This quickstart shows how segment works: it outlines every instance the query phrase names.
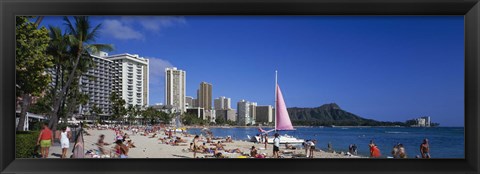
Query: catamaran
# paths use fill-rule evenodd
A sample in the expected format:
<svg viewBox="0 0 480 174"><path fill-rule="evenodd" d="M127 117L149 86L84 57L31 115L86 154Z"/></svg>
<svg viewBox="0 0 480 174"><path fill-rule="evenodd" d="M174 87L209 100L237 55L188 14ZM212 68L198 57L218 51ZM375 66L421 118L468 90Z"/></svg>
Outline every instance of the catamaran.
<svg viewBox="0 0 480 174"><path fill-rule="evenodd" d="M264 135L266 135L270 132L282 130L282 131L289 130L295 130L293 127L287 111L286 105L281 91L279 85L278 87L277 78L277 71L275 71L275 128L271 130L266 131L259 127L259 132ZM279 136L281 145L282 144L287 144L285 143L294 144L301 144L305 142L305 140L296 138L295 137L285 134ZM254 142L263 142L262 136L256 136L249 138ZM274 137L268 137L267 140L269 144L272 144L273 142Z"/></svg>

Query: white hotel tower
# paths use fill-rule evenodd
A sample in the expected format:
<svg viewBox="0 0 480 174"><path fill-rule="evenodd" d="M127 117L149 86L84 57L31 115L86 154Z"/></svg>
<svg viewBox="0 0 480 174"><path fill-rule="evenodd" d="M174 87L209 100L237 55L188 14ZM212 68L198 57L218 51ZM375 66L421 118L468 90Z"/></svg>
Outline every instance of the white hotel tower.
<svg viewBox="0 0 480 174"><path fill-rule="evenodd" d="M166 68L165 71L165 101L166 105L171 105L177 109L182 113L186 111L186 72L182 70L178 70L176 69L178 68L175 67L171 68Z"/></svg>
<svg viewBox="0 0 480 174"><path fill-rule="evenodd" d="M124 53L125 54L112 55L105 58L114 62L113 69L113 76L112 91L117 91L120 95L125 101L127 106L129 105L138 106L144 106L148 105L149 91L148 87L149 81L149 60L142 57L136 54L132 54Z"/></svg>

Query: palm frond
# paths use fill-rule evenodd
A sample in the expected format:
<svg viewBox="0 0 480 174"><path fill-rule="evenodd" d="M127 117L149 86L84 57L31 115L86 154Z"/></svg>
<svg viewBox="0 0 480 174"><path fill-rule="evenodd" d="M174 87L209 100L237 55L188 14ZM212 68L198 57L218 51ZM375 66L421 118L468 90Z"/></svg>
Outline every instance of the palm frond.
<svg viewBox="0 0 480 174"><path fill-rule="evenodd" d="M90 44L86 46L88 51L92 53L97 53L101 51L104 51L109 52L114 50L114 46L111 44Z"/></svg>
<svg viewBox="0 0 480 174"><path fill-rule="evenodd" d="M66 33L70 33L74 35L77 35L74 25L71 23L70 19L66 16L63 17L64 23L67 27L66 31L68 32Z"/></svg>
<svg viewBox="0 0 480 174"><path fill-rule="evenodd" d="M91 42L95 42L96 39L100 31L98 30L101 28L101 24L98 24L93 30L88 33L86 37L86 41Z"/></svg>

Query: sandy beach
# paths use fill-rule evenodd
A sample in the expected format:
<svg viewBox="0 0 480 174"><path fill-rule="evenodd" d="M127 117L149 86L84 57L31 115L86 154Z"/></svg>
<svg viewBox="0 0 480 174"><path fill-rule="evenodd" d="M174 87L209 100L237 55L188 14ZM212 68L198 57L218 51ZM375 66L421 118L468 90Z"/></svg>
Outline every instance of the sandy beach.
<svg viewBox="0 0 480 174"><path fill-rule="evenodd" d="M128 158L193 158L193 153L188 150L190 142L192 142L194 135L185 136L180 133L175 134L172 136L178 136L185 140L188 143L182 143L178 146L175 146L167 144L163 144L159 139L167 136L161 131L157 132L156 138L149 138L154 134L151 133L146 136L138 134L134 134L129 130L122 130L129 135L130 139L134 142L135 148L130 148L128 154ZM230 153L222 151L222 154L227 158L236 158L249 155L251 146L255 146L260 154L265 153L267 158L271 158L273 154L272 150L274 145L269 144L265 150L265 144L259 144L251 142L236 140L231 143L225 143L225 149L240 149L241 153ZM85 129L90 135L84 135L85 148L85 152L90 151L94 151L99 148L95 144L101 134L105 134L105 142L111 144L106 147L109 148L113 148L115 139L115 130L110 130ZM280 149L280 153L283 158L305 158L305 150L301 149L293 150L287 149L282 145ZM362 158L362 157L322 151L317 149L314 153L314 158ZM60 158L61 150L60 144L57 141L50 149L50 153L49 158ZM205 158L213 155L213 153L209 154L203 153L196 153L197 158ZM72 142L67 153L67 158L71 155L74 144ZM212 140L215 142L221 141L225 142L225 138L218 140ZM95 156L88 154L84 157L91 158ZM210 143L206 143L206 147L215 147L210 145Z"/></svg>

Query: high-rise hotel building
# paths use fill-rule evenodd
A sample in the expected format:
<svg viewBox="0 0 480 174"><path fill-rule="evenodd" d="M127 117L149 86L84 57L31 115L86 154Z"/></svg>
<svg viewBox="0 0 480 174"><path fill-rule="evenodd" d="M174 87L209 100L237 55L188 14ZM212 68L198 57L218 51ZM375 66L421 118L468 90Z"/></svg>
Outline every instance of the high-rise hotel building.
<svg viewBox="0 0 480 174"><path fill-rule="evenodd" d="M116 91L126 101L126 105L140 106L144 106L148 105L149 91L148 87L149 83L149 60L142 57L136 54L131 54L126 53L104 57L107 59L113 61L113 76L112 91Z"/></svg>
<svg viewBox="0 0 480 174"><path fill-rule="evenodd" d="M186 111L186 72L182 70L180 70L175 67L171 68L166 68L165 71L165 101L166 105L171 105L177 108L182 113Z"/></svg>
<svg viewBox="0 0 480 174"><path fill-rule="evenodd" d="M227 98L223 96L220 97L214 100L214 106L215 110L226 110L231 109L231 99L229 98Z"/></svg>
<svg viewBox="0 0 480 174"><path fill-rule="evenodd" d="M200 85L199 89L197 91L197 95L198 107L203 108L206 110L212 110L212 84L205 82L201 82Z"/></svg>
<svg viewBox="0 0 480 174"><path fill-rule="evenodd" d="M95 114L101 117L111 115L111 111L110 94L112 89L113 79L112 81L113 73L113 67L114 61L103 58L109 54L102 52L91 56L93 61L94 61L95 65L82 75L79 81L80 91L89 96L87 104L79 106L79 114L88 116L92 116L92 107L95 106L101 110L101 113L97 113ZM96 119L94 118L86 118L89 119Z"/></svg>

